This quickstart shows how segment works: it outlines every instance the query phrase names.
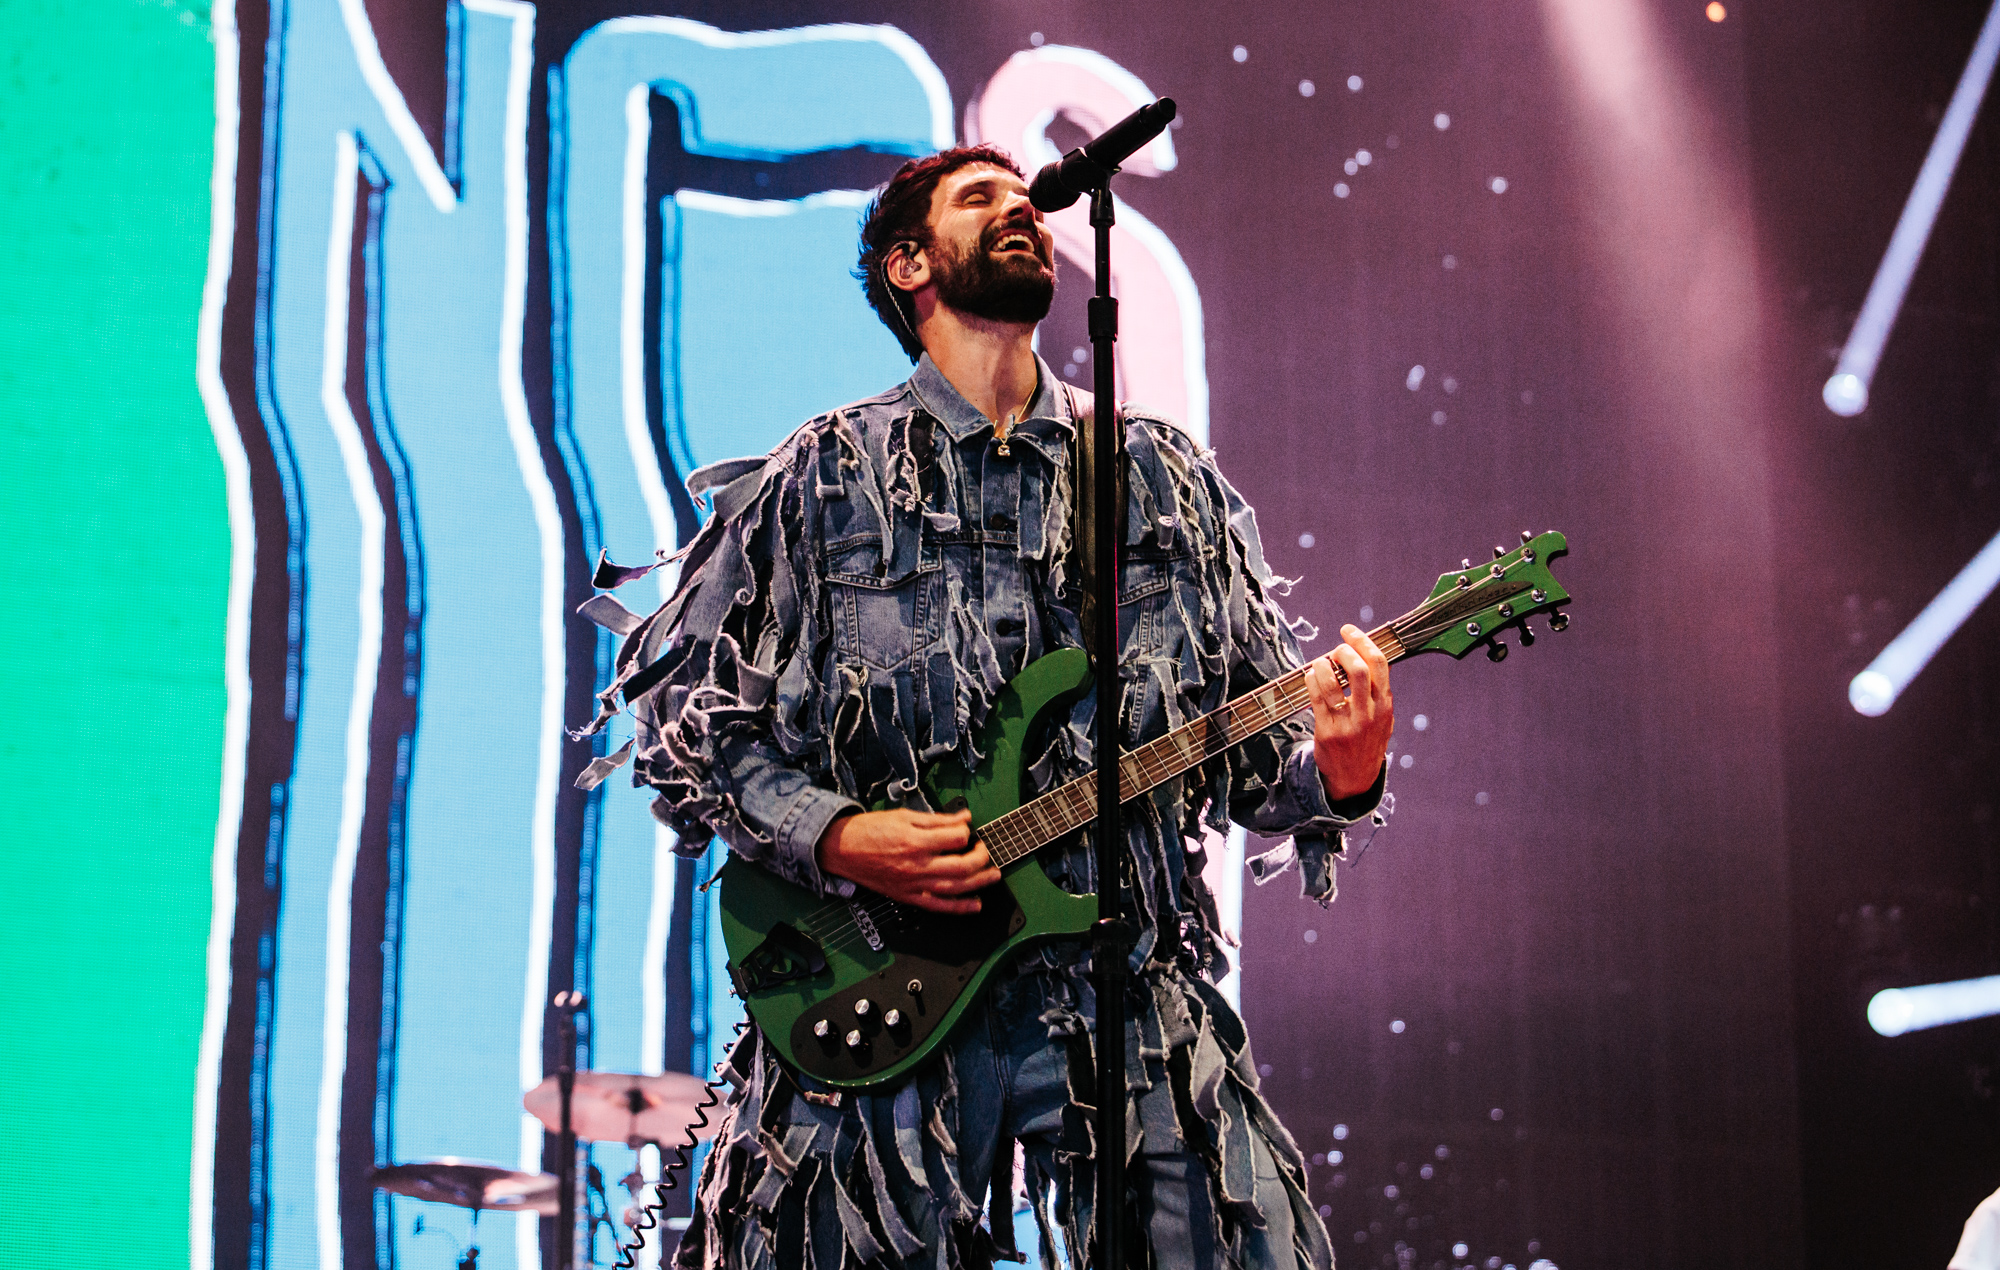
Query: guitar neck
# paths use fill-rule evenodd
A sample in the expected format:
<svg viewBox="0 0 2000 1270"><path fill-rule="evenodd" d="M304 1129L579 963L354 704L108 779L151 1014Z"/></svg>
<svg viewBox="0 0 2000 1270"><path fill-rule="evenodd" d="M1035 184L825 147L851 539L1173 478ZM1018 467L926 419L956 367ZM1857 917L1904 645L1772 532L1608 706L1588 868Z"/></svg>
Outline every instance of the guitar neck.
<svg viewBox="0 0 2000 1270"><path fill-rule="evenodd" d="M1188 771L1310 706L1310 691L1304 666L1121 756L1119 764L1121 804ZM1097 815L1096 776L1094 772L1068 782L987 823L978 830L996 865L1003 867L1092 822ZM1400 661L1467 616L1530 589L1533 583L1496 578L1493 582L1437 596L1369 633L1389 662ZM1333 672L1344 690L1348 679L1336 662Z"/></svg>

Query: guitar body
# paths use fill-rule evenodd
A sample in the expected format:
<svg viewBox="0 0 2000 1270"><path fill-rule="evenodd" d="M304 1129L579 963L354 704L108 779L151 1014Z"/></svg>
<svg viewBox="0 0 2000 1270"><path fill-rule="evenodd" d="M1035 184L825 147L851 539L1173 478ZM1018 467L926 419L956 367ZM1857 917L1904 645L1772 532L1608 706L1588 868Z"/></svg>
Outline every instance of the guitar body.
<svg viewBox="0 0 2000 1270"><path fill-rule="evenodd" d="M1001 884L982 893L982 912L972 916L935 914L860 891L851 902L822 897L732 855L720 872L720 918L732 977L751 1017L787 1065L834 1088L862 1089L899 1080L931 1057L1013 954L1041 940L1085 934L1097 917L1097 897L1070 895L1052 882L1032 855L1004 867ZM1036 660L1000 692L981 739L985 761L971 773L953 759L936 764L924 776L925 793L939 809L970 808L974 831L1022 803L1028 750L1038 731L1092 682L1084 652L1065 648Z"/></svg>

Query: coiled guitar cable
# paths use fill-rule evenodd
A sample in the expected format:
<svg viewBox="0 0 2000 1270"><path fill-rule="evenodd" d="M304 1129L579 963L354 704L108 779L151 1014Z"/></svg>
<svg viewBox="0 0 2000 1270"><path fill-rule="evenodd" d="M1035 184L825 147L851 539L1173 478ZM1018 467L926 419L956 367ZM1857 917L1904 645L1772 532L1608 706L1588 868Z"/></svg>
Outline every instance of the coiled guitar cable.
<svg viewBox="0 0 2000 1270"><path fill-rule="evenodd" d="M691 1162L688 1151L699 1146L698 1131L709 1124L708 1111L721 1103L720 1092L725 1085L731 1084L730 1073L742 1074L737 1061L746 1042L744 1035L750 1020L745 1019L734 1024L734 1042L728 1056L716 1063L717 1077L706 1082L703 1100L695 1108L696 1119L684 1126L685 1142L672 1147L676 1159L667 1162L663 1146L660 1178L653 1183L654 1198L641 1205L630 1227L633 1237L629 1244L620 1241L614 1270L634 1270L638 1253L645 1247L646 1232L658 1228L663 1222L669 1194L680 1185L674 1171L687 1169Z"/></svg>

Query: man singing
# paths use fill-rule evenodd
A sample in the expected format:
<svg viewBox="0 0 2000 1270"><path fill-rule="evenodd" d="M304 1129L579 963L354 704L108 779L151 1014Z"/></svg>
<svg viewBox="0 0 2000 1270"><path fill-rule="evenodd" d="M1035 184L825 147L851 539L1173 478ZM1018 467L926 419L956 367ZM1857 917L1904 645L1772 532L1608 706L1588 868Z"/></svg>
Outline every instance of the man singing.
<svg viewBox="0 0 2000 1270"><path fill-rule="evenodd" d="M717 835L749 862L831 898L866 890L943 914L973 913L1000 876L964 814L924 806L919 773L945 755L975 764L974 741L1000 688L1039 656L1086 644L1073 460L1080 401L1033 352L1032 337L1054 294L1053 243L1013 161L996 147L952 149L904 164L869 209L857 272L875 309L917 364L908 382L808 422L764 460L727 466L714 517L689 553L679 591L623 670L649 663L659 684L636 701L636 770L691 854ZM1072 893L1116 885L1136 926L1126 1038L1132 1247L1159 1268L1330 1267L1331 1247L1307 1196L1302 1155L1263 1099L1242 1022L1209 981L1226 970L1214 901L1202 880L1202 825L1293 837L1307 896L1328 902L1342 831L1380 799L1393 716L1386 659L1361 629L1343 627L1344 642L1309 671L1313 709L1127 804L1123 876L1099 880L1087 839L1044 849L1046 871ZM1094 1174L1090 1098L1095 1009L1085 944L1054 942L1007 966L932 1061L901 1083L861 1095L828 1090L756 1045L703 1173L679 1266L790 1270L986 1267L1008 1247L1015 1143L1019 1143L1047 1262L1060 1239L1072 1267L1089 1264ZM1117 614L1124 705L1113 727L1130 748L1301 664L1247 505L1200 447L1168 420L1127 406L1127 527ZM1085 693L1036 758L1031 778L1043 790L1092 770L1096 696Z"/></svg>

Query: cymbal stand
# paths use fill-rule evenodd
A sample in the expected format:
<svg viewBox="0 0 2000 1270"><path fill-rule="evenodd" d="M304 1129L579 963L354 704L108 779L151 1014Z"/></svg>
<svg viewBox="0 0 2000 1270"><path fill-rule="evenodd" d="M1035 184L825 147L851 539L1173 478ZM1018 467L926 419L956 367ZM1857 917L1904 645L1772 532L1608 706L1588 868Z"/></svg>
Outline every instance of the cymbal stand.
<svg viewBox="0 0 2000 1270"><path fill-rule="evenodd" d="M555 995L552 1003L557 1012L559 1063L556 1072L560 1094L560 1128L558 1142L559 1171L556 1253L556 1270L574 1270L577 1238L576 1193L577 1181L577 1140L572 1119L577 1037L576 1015L587 1006L587 998L580 992L566 990Z"/></svg>

